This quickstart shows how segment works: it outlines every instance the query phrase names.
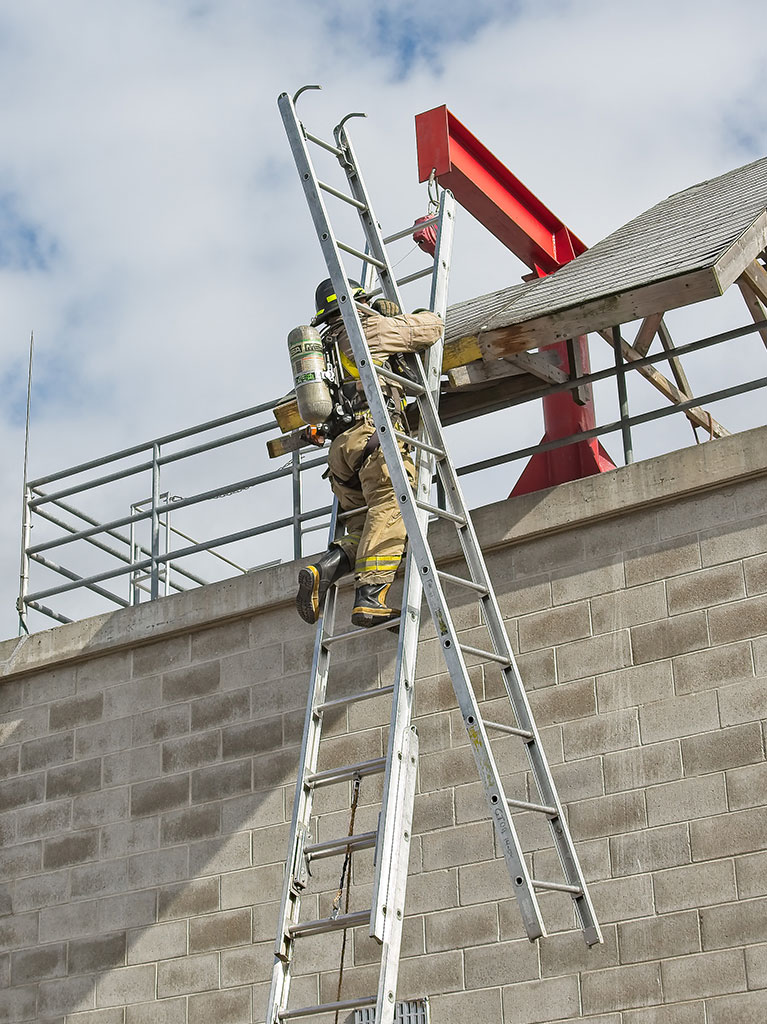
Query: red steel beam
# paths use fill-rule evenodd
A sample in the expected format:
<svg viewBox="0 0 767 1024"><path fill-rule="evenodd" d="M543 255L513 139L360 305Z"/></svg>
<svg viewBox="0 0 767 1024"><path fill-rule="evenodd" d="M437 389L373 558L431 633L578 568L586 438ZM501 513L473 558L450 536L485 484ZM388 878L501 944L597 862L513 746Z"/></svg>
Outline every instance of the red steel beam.
<svg viewBox="0 0 767 1024"><path fill-rule="evenodd" d="M443 105L415 116L419 181L427 181L433 171L442 186L451 190L460 204L535 272L550 273L586 250L586 245L510 171Z"/></svg>

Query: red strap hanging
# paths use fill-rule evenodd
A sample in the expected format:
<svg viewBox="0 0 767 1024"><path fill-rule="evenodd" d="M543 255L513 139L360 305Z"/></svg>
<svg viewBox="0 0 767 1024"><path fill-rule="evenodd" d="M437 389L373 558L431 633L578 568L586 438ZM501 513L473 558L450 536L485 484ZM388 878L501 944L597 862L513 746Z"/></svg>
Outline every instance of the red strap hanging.
<svg viewBox="0 0 767 1024"><path fill-rule="evenodd" d="M417 229L412 236L414 240L422 250L426 252L433 257L436 251L437 235L436 225L433 223L423 228ZM415 222L416 225L433 219L433 215L417 218Z"/></svg>

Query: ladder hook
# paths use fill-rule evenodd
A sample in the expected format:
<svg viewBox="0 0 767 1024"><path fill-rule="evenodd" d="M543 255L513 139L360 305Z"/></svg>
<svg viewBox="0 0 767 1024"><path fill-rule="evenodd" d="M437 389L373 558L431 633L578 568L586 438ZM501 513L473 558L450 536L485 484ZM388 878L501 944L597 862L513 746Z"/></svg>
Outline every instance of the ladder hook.
<svg viewBox="0 0 767 1024"><path fill-rule="evenodd" d="M323 86L319 85L305 85L298 90L294 95L292 100L294 107L298 99L302 93L308 90L321 90Z"/></svg>

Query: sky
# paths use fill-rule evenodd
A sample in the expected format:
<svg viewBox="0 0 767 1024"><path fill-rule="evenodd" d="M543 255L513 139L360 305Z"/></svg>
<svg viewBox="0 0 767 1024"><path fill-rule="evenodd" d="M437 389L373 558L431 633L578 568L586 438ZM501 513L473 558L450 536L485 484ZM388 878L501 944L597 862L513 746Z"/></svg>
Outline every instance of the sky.
<svg viewBox="0 0 767 1024"><path fill-rule="evenodd" d="M762 0L642 0L496 0L317 4L304 0L267 4L244 0L0 0L0 374L0 638L16 635L27 366L30 332L35 338L29 473L34 478L277 397L291 388L285 338L292 327L312 316L315 285L326 275L277 109L277 94L319 82L324 91L303 96L299 110L311 131L326 137L348 111L368 113L350 129L380 220L395 228L426 212L427 194L417 181L413 120L416 113L444 104L589 245L675 191L767 154L766 53L762 37ZM524 268L466 214L459 211L450 298L458 301L518 282ZM529 406L452 434L458 464L539 440L540 409ZM264 501L247 491L229 514L191 512L181 528L204 534L290 514L290 489ZM264 472L263 440L243 451L222 452L197 476L172 478L169 488L202 488ZM749 321L742 303L728 293L718 306L669 319L679 342ZM747 369L765 353L755 342L735 359L722 355L687 368L697 392L718 386L724 359ZM668 420L636 441L640 458L694 441L684 422L671 430ZM117 493L86 507L99 518L118 516L149 492L146 478ZM763 423L759 395L712 410L732 430ZM466 486L472 505L502 498L514 480L511 468ZM597 391L597 418L614 419L614 393ZM273 544L247 553L251 565L286 555ZM636 410L658 403L641 381L631 392ZM105 605L69 601L67 615L91 614ZM591 344L595 366L611 361L609 349L598 339ZM33 589L50 583L45 571L33 568ZM64 548L60 561L78 573L95 562L68 563ZM618 438L604 442L619 462ZM35 630L51 623L36 615Z"/></svg>

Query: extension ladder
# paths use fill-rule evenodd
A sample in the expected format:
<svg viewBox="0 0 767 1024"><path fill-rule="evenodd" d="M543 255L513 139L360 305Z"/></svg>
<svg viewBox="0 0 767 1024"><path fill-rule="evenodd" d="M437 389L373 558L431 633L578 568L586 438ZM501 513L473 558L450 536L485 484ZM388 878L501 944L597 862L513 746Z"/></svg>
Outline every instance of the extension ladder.
<svg viewBox="0 0 767 1024"><path fill-rule="evenodd" d="M345 126L350 114L334 128L335 145L308 133L298 119L294 104L303 89L294 98L282 93L278 104L376 428L409 539L395 673L393 684L335 698L327 697L332 652L336 646L372 629L335 633L336 587L330 587L317 630L266 1022L270 1024L320 1014L375 1008L375 1024L393 1024L411 824L416 782L418 740L411 719L421 602L425 594L468 735L488 806L529 940L546 935L537 895L538 890L557 890L571 896L588 945L601 942L601 933L503 623L500 610L446 444L437 411L443 343L437 342L424 357L409 357L412 380L373 363L351 293L341 251L361 260L376 271L382 294L403 308L398 286L423 274L396 280L387 249L388 243L413 232L414 226L383 239ZM362 927L382 945L378 990L363 997L287 1008L296 943L303 937ZM391 692L392 706L387 756L318 771L324 713ZM301 922L300 912L309 866L319 858L340 857L347 864L353 851L375 849L371 908L342 914L336 900L331 916ZM311 828L314 793L321 787L353 781L356 795L361 777L383 773L383 796L376 830L312 843ZM548 819L565 880L543 881L530 876L511 811L536 813ZM521 738L540 797L535 801L507 797L487 732ZM464 657L469 655L498 665L516 725L483 721ZM437 248L432 273L431 308L445 317L453 212L452 195L441 193ZM475 594L490 650L461 644L444 592L445 585ZM436 517L454 525L466 563L467 578L438 571L427 539L428 523ZM394 429L378 378L394 382L417 401L420 427L415 438ZM335 239L322 193L332 196L357 210L366 241L364 252ZM340 190L318 179L308 149L309 142L333 154L345 172L348 191ZM398 444L401 440L416 449L416 489L411 489ZM435 466L445 500L443 509L430 501ZM334 511L330 538L343 531L342 518ZM374 629L391 629L391 622Z"/></svg>

